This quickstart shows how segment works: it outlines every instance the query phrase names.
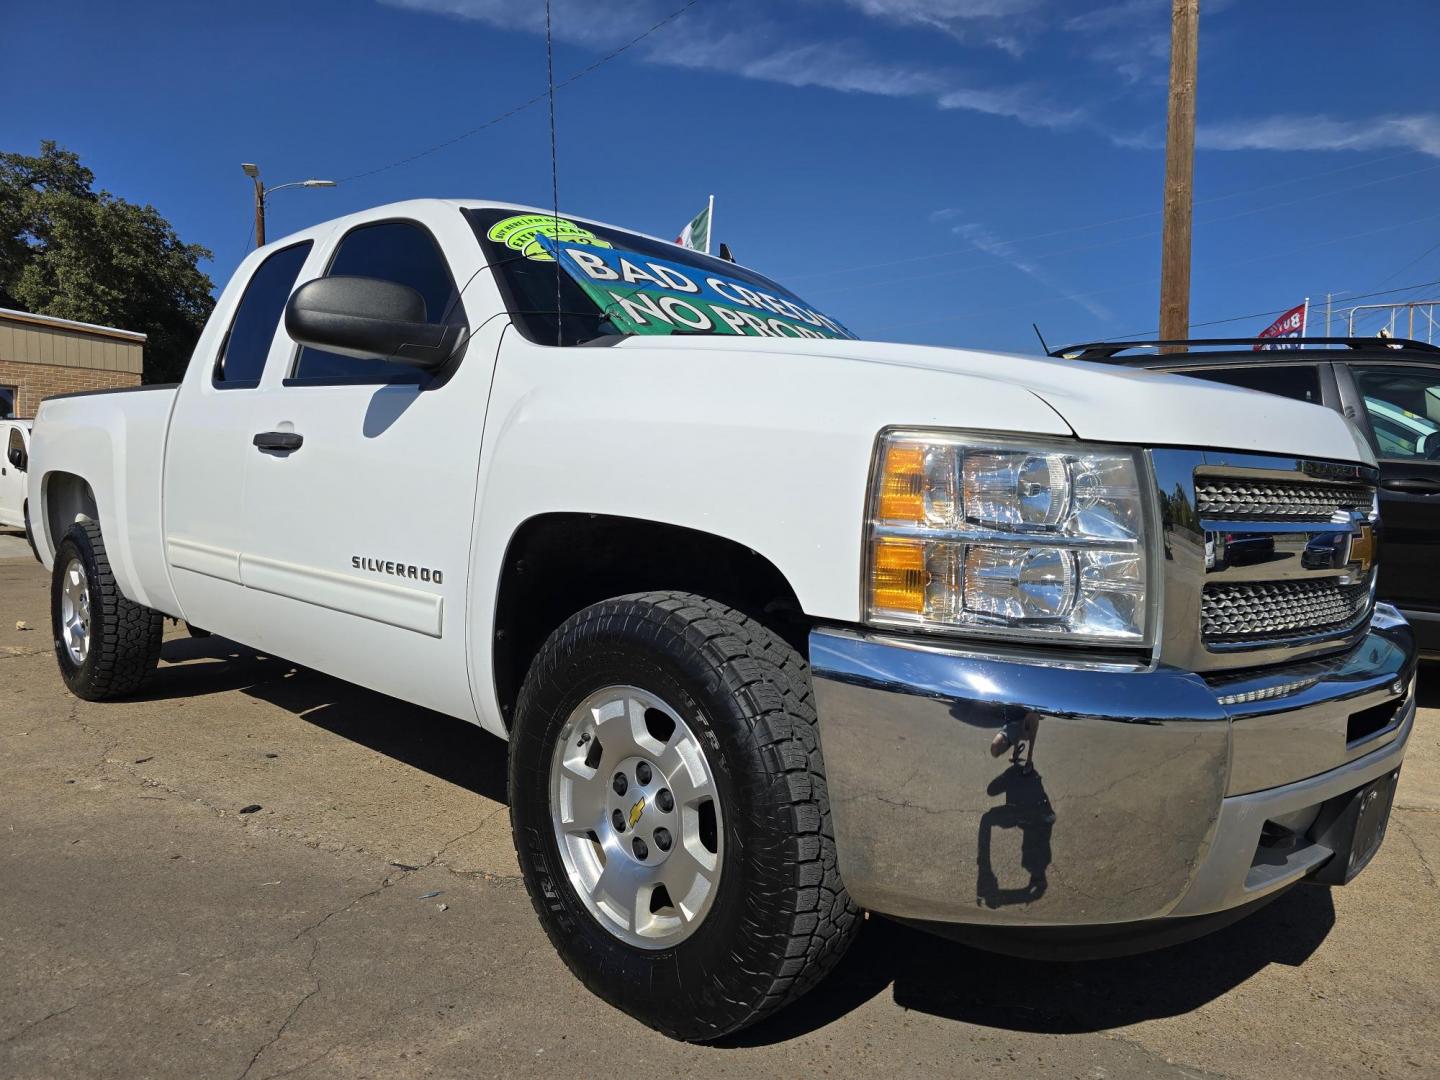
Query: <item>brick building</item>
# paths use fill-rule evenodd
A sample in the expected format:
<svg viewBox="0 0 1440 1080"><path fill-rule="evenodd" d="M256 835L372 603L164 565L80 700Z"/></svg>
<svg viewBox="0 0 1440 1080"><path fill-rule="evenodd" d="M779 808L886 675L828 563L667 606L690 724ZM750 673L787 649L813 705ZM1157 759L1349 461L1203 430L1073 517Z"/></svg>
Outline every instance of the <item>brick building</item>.
<svg viewBox="0 0 1440 1080"><path fill-rule="evenodd" d="M0 416L33 417L40 401L46 397L67 392L135 386L141 383L145 334L0 308Z"/></svg>

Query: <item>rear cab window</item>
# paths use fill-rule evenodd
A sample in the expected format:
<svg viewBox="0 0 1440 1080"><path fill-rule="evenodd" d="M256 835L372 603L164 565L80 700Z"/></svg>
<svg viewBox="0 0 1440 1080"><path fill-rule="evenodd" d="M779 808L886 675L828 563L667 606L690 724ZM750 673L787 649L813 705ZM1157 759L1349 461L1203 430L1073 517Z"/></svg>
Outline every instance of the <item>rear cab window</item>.
<svg viewBox="0 0 1440 1080"><path fill-rule="evenodd" d="M312 245L308 240L282 249L268 256L254 272L247 283L212 372L212 384L221 389L254 388L258 385L285 306Z"/></svg>
<svg viewBox="0 0 1440 1080"><path fill-rule="evenodd" d="M1177 373L1233 386L1265 392L1315 404L1322 404L1321 384L1318 368L1312 364L1277 367L1230 368L1192 371L1182 369Z"/></svg>

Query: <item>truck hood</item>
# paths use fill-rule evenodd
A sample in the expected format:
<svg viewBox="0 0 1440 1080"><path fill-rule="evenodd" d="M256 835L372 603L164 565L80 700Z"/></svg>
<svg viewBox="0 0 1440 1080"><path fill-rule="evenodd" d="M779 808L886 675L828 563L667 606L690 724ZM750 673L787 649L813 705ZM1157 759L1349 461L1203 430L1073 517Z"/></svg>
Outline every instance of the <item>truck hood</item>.
<svg viewBox="0 0 1440 1080"><path fill-rule="evenodd" d="M1047 404L1081 439L1155 447L1164 446L1211 448L1375 464L1373 455L1357 429L1341 415L1325 407L1181 376L1102 364L1003 353L866 341L742 338L698 335L691 337L632 337L615 346L626 350L677 349L722 353L766 353L782 364L787 357L824 357L839 362L875 365L877 378L890 383L909 369L942 372L1023 389ZM967 390L956 379L957 426L979 426L963 417Z"/></svg>

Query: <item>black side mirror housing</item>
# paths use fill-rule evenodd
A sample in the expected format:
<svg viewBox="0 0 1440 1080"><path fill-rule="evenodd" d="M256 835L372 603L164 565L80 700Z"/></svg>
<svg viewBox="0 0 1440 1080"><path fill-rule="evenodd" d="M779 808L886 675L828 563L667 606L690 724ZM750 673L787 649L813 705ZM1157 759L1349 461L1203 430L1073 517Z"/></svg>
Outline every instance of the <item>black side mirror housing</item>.
<svg viewBox="0 0 1440 1080"><path fill-rule="evenodd" d="M430 370L441 366L451 357L461 340L464 327L428 323L425 299L414 289L392 281L362 277L336 276L311 280L295 290L285 308L284 325L289 336L300 344L359 359L383 359Z"/></svg>
<svg viewBox="0 0 1440 1080"><path fill-rule="evenodd" d="M25 450L20 447L9 447L7 457L10 464L19 471L27 471L28 465L28 456Z"/></svg>

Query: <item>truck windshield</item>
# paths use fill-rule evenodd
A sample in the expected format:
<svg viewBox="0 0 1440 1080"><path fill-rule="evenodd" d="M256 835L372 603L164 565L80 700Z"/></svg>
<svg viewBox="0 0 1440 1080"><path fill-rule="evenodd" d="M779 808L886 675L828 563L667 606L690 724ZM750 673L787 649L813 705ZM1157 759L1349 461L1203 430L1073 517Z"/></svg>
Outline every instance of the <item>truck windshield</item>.
<svg viewBox="0 0 1440 1080"><path fill-rule="evenodd" d="M577 345L617 336L689 334L807 338L854 338L847 328L766 277L723 260L635 234L565 217L497 209L471 209L464 211L481 244L515 325L529 340L541 344Z"/></svg>

